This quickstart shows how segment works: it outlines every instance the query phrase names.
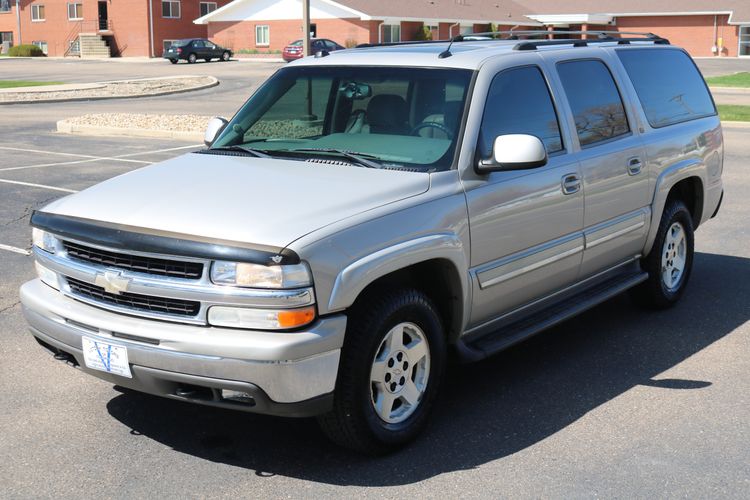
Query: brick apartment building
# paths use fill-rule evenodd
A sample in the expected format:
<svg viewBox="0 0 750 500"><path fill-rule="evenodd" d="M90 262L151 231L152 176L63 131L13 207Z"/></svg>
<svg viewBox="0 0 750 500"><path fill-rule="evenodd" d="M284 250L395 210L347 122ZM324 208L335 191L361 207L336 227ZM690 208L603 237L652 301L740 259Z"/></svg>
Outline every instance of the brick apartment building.
<svg viewBox="0 0 750 500"><path fill-rule="evenodd" d="M311 16L315 35L347 45L414 39L425 25L434 37L443 39L460 34L489 30L490 23L499 29L558 29L575 31L589 29L654 32L685 48L694 56L750 56L750 0L627 0L459 0L311 0ZM292 40L301 38L300 14L302 9L300 0L236 0L194 22L208 26L208 36L218 43L236 49L279 50Z"/></svg>
<svg viewBox="0 0 750 500"><path fill-rule="evenodd" d="M435 39L491 29L550 29L567 30L596 29L654 32L685 48L694 56L750 57L750 0L628 0L466 0L310 0L314 34L347 45L415 39L425 26ZM300 0L0 0L0 41L37 44L51 56L73 55L90 56L160 56L171 40L189 37L207 37L238 52L244 50L266 52L278 51L291 41L302 37Z"/></svg>
<svg viewBox="0 0 750 500"><path fill-rule="evenodd" d="M192 23L196 19L229 2L228 0L19 0L17 11L16 0L0 0L0 41L9 41L14 44L25 43L39 45L49 56L77 55L94 57L123 56L161 56L164 44L176 39L190 37L207 37L207 26Z"/></svg>

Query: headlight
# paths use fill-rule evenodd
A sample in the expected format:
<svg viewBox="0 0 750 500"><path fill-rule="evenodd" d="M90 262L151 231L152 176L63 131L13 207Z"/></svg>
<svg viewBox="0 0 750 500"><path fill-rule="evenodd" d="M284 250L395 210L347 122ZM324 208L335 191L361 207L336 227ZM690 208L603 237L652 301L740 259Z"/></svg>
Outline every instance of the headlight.
<svg viewBox="0 0 750 500"><path fill-rule="evenodd" d="M55 253L55 237L51 234L47 232L37 228L32 228L32 237L33 245L37 247L50 253Z"/></svg>
<svg viewBox="0 0 750 500"><path fill-rule="evenodd" d="M275 310L220 306L211 306L208 311L208 321L211 325L237 328L271 330L294 329L309 324L314 320L316 315L314 306L296 309Z"/></svg>
<svg viewBox="0 0 750 500"><path fill-rule="evenodd" d="M304 264L270 266L248 263L221 261L217 261L212 264L211 271L211 279L213 283L232 285L243 287L268 288L296 288L312 285L312 280L308 267Z"/></svg>

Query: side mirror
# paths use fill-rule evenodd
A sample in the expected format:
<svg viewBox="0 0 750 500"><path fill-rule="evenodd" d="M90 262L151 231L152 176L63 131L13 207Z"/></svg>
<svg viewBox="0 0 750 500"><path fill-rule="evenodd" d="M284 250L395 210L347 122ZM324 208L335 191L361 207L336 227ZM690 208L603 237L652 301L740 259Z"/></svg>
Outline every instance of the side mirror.
<svg viewBox="0 0 750 500"><path fill-rule="evenodd" d="M209 148L219 134L224 128L228 124L228 120L222 117L213 117L208 123L207 127L204 133L204 144Z"/></svg>
<svg viewBox="0 0 750 500"><path fill-rule="evenodd" d="M509 134L496 137L493 147L492 158L488 160L481 160L476 169L477 173L484 174L496 171L509 170L519 170L540 167L546 165L548 159L545 146L538 137L526 134Z"/></svg>

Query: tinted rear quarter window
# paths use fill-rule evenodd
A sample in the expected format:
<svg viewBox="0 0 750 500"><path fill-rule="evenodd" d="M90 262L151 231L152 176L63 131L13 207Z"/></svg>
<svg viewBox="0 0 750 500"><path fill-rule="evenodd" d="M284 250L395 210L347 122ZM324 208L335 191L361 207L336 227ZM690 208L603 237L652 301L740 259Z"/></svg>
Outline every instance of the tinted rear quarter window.
<svg viewBox="0 0 750 500"><path fill-rule="evenodd" d="M599 142L610 140L630 132L622 100L616 85L608 68L601 60L579 60L560 63L556 66L574 117L579 140L582 147L590 146Z"/></svg>
<svg viewBox="0 0 750 500"><path fill-rule="evenodd" d="M695 65L687 54L679 50L661 49L633 49L631 50L618 50L617 53L632 82L650 125L656 128L716 114L715 108L705 83Z"/></svg>

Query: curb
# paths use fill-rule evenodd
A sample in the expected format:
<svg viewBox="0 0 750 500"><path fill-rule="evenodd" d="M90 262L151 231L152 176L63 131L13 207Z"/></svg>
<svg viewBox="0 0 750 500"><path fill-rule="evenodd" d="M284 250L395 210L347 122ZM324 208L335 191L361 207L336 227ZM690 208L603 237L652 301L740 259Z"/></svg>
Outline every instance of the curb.
<svg viewBox="0 0 750 500"><path fill-rule="evenodd" d="M722 126L741 128L750 128L750 122L744 121L721 121Z"/></svg>
<svg viewBox="0 0 750 500"><path fill-rule="evenodd" d="M70 123L68 120L61 120L56 123L57 132L78 135L109 137L123 137L160 138L189 141L203 143L203 132L176 131L132 128L112 127L106 127L87 125L79 125Z"/></svg>
<svg viewBox="0 0 750 500"><path fill-rule="evenodd" d="M212 81L208 83L194 87L168 91L154 92L134 95L122 96L106 96L84 97L59 98L55 99L45 99L26 101L14 101L0 102L0 105L18 105L44 103L70 102L79 101L91 101L117 99L127 99L149 97L161 96L177 94L206 89L219 85L219 80L212 76L208 76Z"/></svg>

